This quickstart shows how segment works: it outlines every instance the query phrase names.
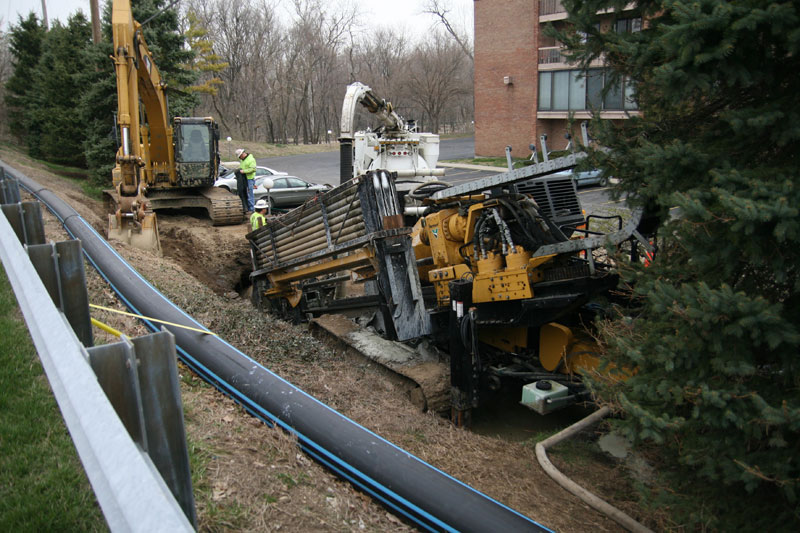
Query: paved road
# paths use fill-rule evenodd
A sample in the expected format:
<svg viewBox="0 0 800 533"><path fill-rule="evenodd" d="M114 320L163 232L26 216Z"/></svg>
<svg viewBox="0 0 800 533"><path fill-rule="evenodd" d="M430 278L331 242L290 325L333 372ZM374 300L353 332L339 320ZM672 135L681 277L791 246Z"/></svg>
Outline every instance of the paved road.
<svg viewBox="0 0 800 533"><path fill-rule="evenodd" d="M258 158L256 163L284 171L312 182L339 185L339 150L331 152L266 158ZM440 162L445 163L450 160L474 159L474 137L465 137L454 139L448 139L440 141ZM606 209L616 204L610 200L605 188L593 187L579 188L579 196L586 212L591 213ZM447 168L443 180L455 184L468 182L504 171L498 167L497 171L455 168Z"/></svg>
<svg viewBox="0 0 800 533"><path fill-rule="evenodd" d="M316 183L328 183L332 185L338 185L340 168L339 154L338 150L336 151L311 154L265 158L257 158L257 163L263 165L274 168ZM442 140L440 144L440 161L474 158L474 137ZM492 174L490 172L475 173L477 171L468 171L462 172L448 169L447 176L459 181L465 181Z"/></svg>

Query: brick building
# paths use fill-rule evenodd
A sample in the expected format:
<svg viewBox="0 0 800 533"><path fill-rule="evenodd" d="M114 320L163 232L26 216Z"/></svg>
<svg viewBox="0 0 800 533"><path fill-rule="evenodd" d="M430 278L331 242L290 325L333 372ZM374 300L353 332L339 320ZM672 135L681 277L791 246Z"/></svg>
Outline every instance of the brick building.
<svg viewBox="0 0 800 533"><path fill-rule="evenodd" d="M587 73L566 62L561 52L561 44L544 35L543 28L548 22L555 25L566 24L567 13L559 0L474 0L474 37L475 153L479 156L502 156L508 144L516 158L530 155L529 145L538 141L540 135L547 134L548 150L565 149L568 117L571 112L575 120L572 135L578 137L580 121L590 118L593 109L599 109L602 118L623 120L631 113L637 113L635 104L630 97L632 90L623 83L602 96L607 77L600 61L593 63ZM600 26L602 31L641 31L641 18L625 18L624 11L619 17L611 13L603 18Z"/></svg>

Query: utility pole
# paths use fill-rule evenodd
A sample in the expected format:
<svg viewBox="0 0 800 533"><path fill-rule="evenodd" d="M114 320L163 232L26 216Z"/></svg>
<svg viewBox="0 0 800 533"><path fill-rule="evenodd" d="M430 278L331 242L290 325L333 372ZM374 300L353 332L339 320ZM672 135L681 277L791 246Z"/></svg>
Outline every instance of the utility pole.
<svg viewBox="0 0 800 533"><path fill-rule="evenodd" d="M92 28L93 44L100 44L101 36L100 21L98 0L90 0Z"/></svg>
<svg viewBox="0 0 800 533"><path fill-rule="evenodd" d="M42 6L43 19L43 23L45 30L49 29L47 13L46 5L46 1L42 0L41 2Z"/></svg>

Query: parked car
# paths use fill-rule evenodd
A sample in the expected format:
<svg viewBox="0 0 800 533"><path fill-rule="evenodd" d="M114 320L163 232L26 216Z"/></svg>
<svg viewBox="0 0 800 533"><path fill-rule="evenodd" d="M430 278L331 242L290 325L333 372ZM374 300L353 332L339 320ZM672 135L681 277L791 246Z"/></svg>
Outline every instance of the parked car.
<svg viewBox="0 0 800 533"><path fill-rule="evenodd" d="M315 196L332 188L330 184L314 184L293 176L279 176L271 177L273 184L272 188L268 191L264 186L264 180L271 176L263 176L255 179L254 188L254 197L257 200L263 197L268 199L272 207L297 206L302 204Z"/></svg>
<svg viewBox="0 0 800 533"><path fill-rule="evenodd" d="M605 188L609 182L609 178L603 176L603 171L599 169L592 169L590 170L577 172L573 171L572 173L577 186L590 185L598 185Z"/></svg>
<svg viewBox="0 0 800 533"><path fill-rule="evenodd" d="M231 169L224 174L219 175L213 186L224 188L235 194L237 192L236 177L234 173L235 169ZM264 166L256 166L256 180L260 177L285 176L289 175L286 172L280 171Z"/></svg>
<svg viewBox="0 0 800 533"><path fill-rule="evenodd" d="M603 171L599 169L592 169L584 171L576 171L574 169L555 173L554 176L569 176L574 179L577 187L592 185L599 185L602 187L608 186L608 178L604 178L602 175Z"/></svg>

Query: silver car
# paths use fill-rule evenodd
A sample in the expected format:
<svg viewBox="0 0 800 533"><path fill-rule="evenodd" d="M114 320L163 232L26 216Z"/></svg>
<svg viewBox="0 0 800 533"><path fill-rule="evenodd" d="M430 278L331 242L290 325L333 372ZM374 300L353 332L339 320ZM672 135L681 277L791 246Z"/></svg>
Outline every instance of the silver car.
<svg viewBox="0 0 800 533"><path fill-rule="evenodd" d="M214 186L226 189L230 192L237 193L237 189L236 178L234 170L229 170L225 173L220 175L215 182ZM264 166L256 166L256 178L284 176L288 175L287 172L280 171Z"/></svg>
<svg viewBox="0 0 800 533"><path fill-rule="evenodd" d="M297 206L302 204L315 196L332 188L329 184L314 184L293 176L278 176L270 177L273 182L272 188L268 191L264 186L264 179L270 176L264 176L255 179L254 188L254 195L255 199L266 198L272 207Z"/></svg>
<svg viewBox="0 0 800 533"><path fill-rule="evenodd" d="M598 169L594 169L583 171L576 171L572 168L571 170L563 171L553 174L555 176L572 177L574 180L577 187L592 185L598 185L601 187L606 187L609 182L608 178L602 177L602 170Z"/></svg>

